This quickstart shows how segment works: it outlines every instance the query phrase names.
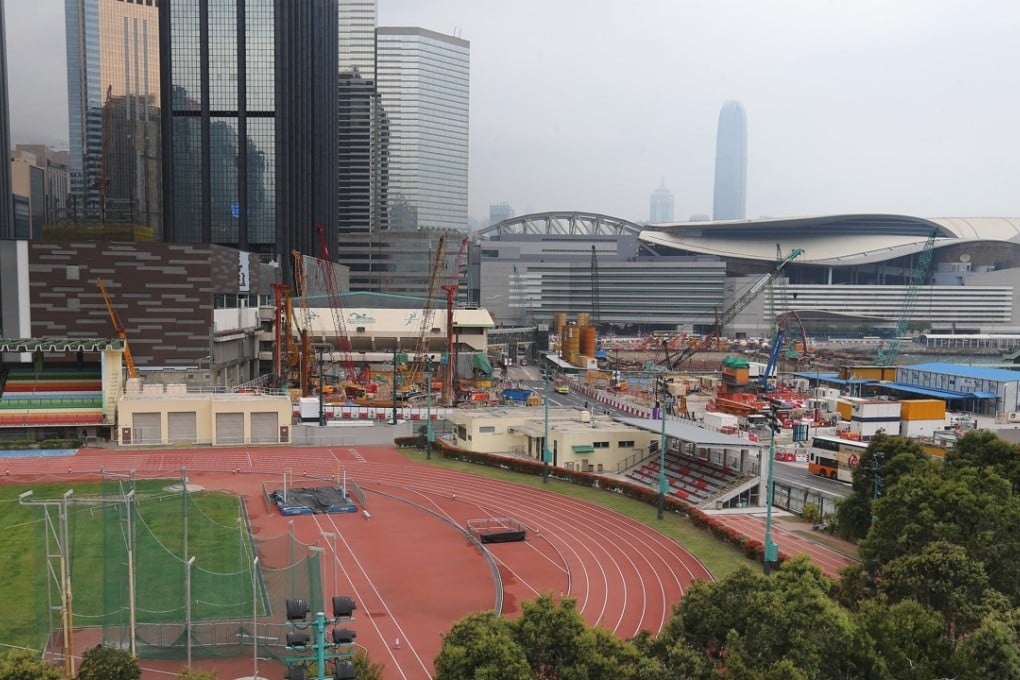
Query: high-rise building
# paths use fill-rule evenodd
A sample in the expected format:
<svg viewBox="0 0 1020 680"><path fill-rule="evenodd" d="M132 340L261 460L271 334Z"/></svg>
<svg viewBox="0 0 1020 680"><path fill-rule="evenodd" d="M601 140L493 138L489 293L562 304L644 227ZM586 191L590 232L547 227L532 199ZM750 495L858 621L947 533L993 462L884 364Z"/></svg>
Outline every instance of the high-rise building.
<svg viewBox="0 0 1020 680"><path fill-rule="evenodd" d="M514 217L515 213L511 205L507 202L490 203L490 208L488 225L490 226L504 220Z"/></svg>
<svg viewBox="0 0 1020 680"><path fill-rule="evenodd" d="M650 197L650 204L649 221L652 223L665 223L674 221L674 196L666 187L662 179L659 188L654 191Z"/></svg>
<svg viewBox="0 0 1020 680"><path fill-rule="evenodd" d="M32 207L38 211L44 224L66 222L68 210L69 188L69 154L65 151L58 151L43 144L17 144L13 153L14 158L26 158L30 157L35 166L41 169L43 177L42 205Z"/></svg>
<svg viewBox="0 0 1020 680"><path fill-rule="evenodd" d="M14 238L13 196L11 178L11 167L9 151L11 147L10 138L7 84L7 62L5 37L4 0L0 0L0 155L0 202L0 239Z"/></svg>
<svg viewBox="0 0 1020 680"><path fill-rule="evenodd" d="M160 232L162 219L160 181L160 84L159 21L157 3L144 0L66 0L66 15L71 189L69 219L89 223L105 222L132 223Z"/></svg>
<svg viewBox="0 0 1020 680"><path fill-rule="evenodd" d="M335 233L337 201L337 145L323 141L337 138L338 0L163 0L160 4L163 133L167 142L163 165L166 241L181 243L214 243L276 257L287 281L292 267L291 250L311 255L318 252L317 224L328 234Z"/></svg>
<svg viewBox="0 0 1020 680"><path fill-rule="evenodd" d="M720 112L717 132L713 212L713 220L745 219L746 210L747 140L746 113L740 102L732 100L724 103Z"/></svg>
<svg viewBox="0 0 1020 680"><path fill-rule="evenodd" d="M387 120L389 161L386 226L391 230L444 229L467 230L468 219L469 41L416 27L379 27L377 31L377 71L378 89Z"/></svg>

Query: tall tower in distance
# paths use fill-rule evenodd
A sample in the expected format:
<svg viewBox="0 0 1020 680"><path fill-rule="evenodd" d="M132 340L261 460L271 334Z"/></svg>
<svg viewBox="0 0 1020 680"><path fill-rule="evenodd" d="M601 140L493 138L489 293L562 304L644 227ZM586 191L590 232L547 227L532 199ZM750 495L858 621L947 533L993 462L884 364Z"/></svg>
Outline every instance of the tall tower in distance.
<svg viewBox="0 0 1020 680"><path fill-rule="evenodd" d="M650 199L649 223L666 223L674 221L674 196L666 187L662 179L659 188L652 193Z"/></svg>
<svg viewBox="0 0 1020 680"><path fill-rule="evenodd" d="M744 219L746 210L747 138L746 113L739 101L731 100L724 103L720 112L717 132L713 210L713 220Z"/></svg>
<svg viewBox="0 0 1020 680"><path fill-rule="evenodd" d="M0 239L9 239L14 237L13 210L13 199L11 177L9 117L8 119L7 64L5 39L4 0L0 0L0 154L0 218Z"/></svg>

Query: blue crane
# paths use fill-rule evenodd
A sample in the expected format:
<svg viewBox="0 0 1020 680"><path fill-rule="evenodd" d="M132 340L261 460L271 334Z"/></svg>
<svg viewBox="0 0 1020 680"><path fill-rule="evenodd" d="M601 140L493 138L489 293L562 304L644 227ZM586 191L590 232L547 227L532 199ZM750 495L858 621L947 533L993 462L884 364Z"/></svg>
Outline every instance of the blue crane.
<svg viewBox="0 0 1020 680"><path fill-rule="evenodd" d="M908 332L913 310L916 304L920 286L924 283L931 265L934 243L938 233L937 230L932 230L920 253L917 263L911 274L902 309L893 336L884 346L880 346L877 353L878 362L880 366L890 366L894 364L900 348L904 335Z"/></svg>

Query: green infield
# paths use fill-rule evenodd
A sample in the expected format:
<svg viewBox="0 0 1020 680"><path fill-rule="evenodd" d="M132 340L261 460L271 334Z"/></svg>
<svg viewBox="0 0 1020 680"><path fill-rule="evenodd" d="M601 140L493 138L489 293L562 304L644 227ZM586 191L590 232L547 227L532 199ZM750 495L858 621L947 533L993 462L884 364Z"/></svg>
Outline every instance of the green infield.
<svg viewBox="0 0 1020 680"><path fill-rule="evenodd" d="M251 615L253 546L239 496L218 492L182 492L179 479L136 481L131 504L124 495L132 488L128 481L0 486L0 574L0 597L8 614L0 619L0 640L9 645L40 649L48 633L60 623L62 557L69 557L74 627L104 627L104 639L123 634L130 611L129 563L134 565L136 622L141 624L185 621L186 589L192 589L190 618L194 621ZM66 524L62 519L61 496L69 489ZM30 506L19 503L19 496L31 489ZM196 558L189 568L187 557Z"/></svg>

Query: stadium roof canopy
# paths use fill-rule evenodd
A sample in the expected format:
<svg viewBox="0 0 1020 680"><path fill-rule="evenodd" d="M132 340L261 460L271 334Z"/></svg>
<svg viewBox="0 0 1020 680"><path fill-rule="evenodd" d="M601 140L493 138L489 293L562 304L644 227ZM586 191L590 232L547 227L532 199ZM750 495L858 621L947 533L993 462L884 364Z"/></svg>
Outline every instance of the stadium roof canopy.
<svg viewBox="0 0 1020 680"><path fill-rule="evenodd" d="M1020 246L1020 218L923 218L890 214L845 214L798 218L767 218L752 220L706 221L651 225L644 228L639 237L641 241L692 253L761 261L775 261L777 245L785 252L799 247L805 251L798 259L799 263L832 266L852 266L885 261L921 251L932 231L936 233L935 248L974 242L1009 242Z"/></svg>
<svg viewBox="0 0 1020 680"><path fill-rule="evenodd" d="M0 352L33 352L37 351L48 352L67 352L86 351L91 352L109 349L124 350L124 342L118 339L71 338L59 337L45 337L43 338L0 338Z"/></svg>

